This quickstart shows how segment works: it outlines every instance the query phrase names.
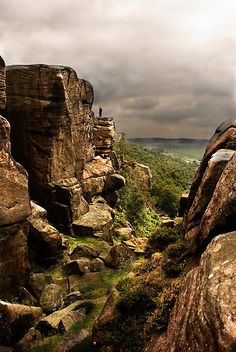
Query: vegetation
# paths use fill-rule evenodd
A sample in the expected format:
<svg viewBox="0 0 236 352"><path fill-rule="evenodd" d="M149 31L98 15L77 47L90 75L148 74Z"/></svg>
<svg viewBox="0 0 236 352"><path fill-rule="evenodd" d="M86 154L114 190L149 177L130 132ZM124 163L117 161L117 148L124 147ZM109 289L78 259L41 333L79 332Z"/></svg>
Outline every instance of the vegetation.
<svg viewBox="0 0 236 352"><path fill-rule="evenodd" d="M126 212L127 218L132 225L137 226L137 225L142 217L145 203L152 207L155 206L161 211L165 212L171 217L175 217L177 213L180 196L182 192L189 188L195 172L196 170L196 162L188 163L182 160L167 156L157 151L149 150L141 146L130 143L123 139L116 146L117 153L123 157L123 159L128 161L130 168L126 167L122 169L127 181L127 187L123 188L120 193L122 204ZM143 180L132 171L132 166L138 163L149 166L152 174L152 192L151 197L143 188Z"/></svg>

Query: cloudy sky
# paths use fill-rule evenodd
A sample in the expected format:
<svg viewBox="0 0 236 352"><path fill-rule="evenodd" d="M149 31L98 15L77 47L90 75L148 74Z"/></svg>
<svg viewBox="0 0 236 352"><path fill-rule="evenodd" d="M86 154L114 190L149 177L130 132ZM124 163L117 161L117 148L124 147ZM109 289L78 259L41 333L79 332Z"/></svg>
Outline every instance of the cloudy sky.
<svg viewBox="0 0 236 352"><path fill-rule="evenodd" d="M130 137L179 137L208 138L222 120L236 117L236 0L230 0L20 0L0 0L0 54L4 57L6 64L41 63L69 65L75 69L80 77L88 80L93 84L95 91L95 99L94 112L98 113L98 107L102 105L104 115L114 115L118 131L126 133Z"/></svg>

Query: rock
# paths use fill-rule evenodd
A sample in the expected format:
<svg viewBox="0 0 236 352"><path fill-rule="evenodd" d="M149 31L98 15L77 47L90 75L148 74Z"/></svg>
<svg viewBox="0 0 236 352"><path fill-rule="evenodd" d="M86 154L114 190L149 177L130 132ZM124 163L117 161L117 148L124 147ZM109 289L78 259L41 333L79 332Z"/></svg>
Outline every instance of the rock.
<svg viewBox="0 0 236 352"><path fill-rule="evenodd" d="M74 323L84 319L87 311L86 304L89 306L88 301L79 301L81 302L76 302L72 304L67 307L57 311L39 321L36 327L42 334L46 336L60 332L64 333L68 331L69 329Z"/></svg>
<svg viewBox="0 0 236 352"><path fill-rule="evenodd" d="M97 346L102 345L102 346L106 345L107 332L109 331L109 327L110 327L117 317L117 312L115 308L119 296L119 292L115 289L113 288L102 310L102 311L98 317L95 321L93 328L93 340L96 344Z"/></svg>
<svg viewBox="0 0 236 352"><path fill-rule="evenodd" d="M207 166L210 159L212 155L220 149L229 149L236 150L236 120L226 120L217 128L215 133L210 140L208 144L201 163L199 168L196 174L191 187L188 199L186 210L186 214L187 214L192 205L194 199ZM184 218L185 225L186 227L187 222Z"/></svg>
<svg viewBox="0 0 236 352"><path fill-rule="evenodd" d="M94 121L93 139L93 143L95 147L96 155L110 155L108 154L112 151L115 141L115 126L112 117L97 117Z"/></svg>
<svg viewBox="0 0 236 352"><path fill-rule="evenodd" d="M31 327L38 321L42 314L42 309L38 307L31 307L23 305L17 304L13 304L2 301L0 301L0 317L1 315L0 324L0 344L12 345L18 342L26 333L29 329Z"/></svg>
<svg viewBox="0 0 236 352"><path fill-rule="evenodd" d="M122 175L116 174L112 174L107 177L105 182L104 189L105 192L113 190L118 190L123 187L125 186L125 179Z"/></svg>
<svg viewBox="0 0 236 352"><path fill-rule="evenodd" d="M66 296L64 302L64 307L69 306L71 304L80 300L83 300L83 296L80 291L75 291L71 293Z"/></svg>
<svg viewBox="0 0 236 352"><path fill-rule="evenodd" d="M36 273L30 275L29 285L35 297L39 300L40 296L42 291L45 286L53 283L52 277L48 274L40 273Z"/></svg>
<svg viewBox="0 0 236 352"><path fill-rule="evenodd" d="M63 299L61 287L57 284L51 283L52 284L45 285L41 293L39 302L41 307L46 314L48 314L52 313L57 310L61 307L63 303Z"/></svg>
<svg viewBox="0 0 236 352"><path fill-rule="evenodd" d="M26 222L22 222L14 225L4 226L0 227L0 290L2 299L8 299L13 296L15 296L17 292L20 287L25 285L28 279L30 267L28 259L27 241L28 225Z"/></svg>
<svg viewBox="0 0 236 352"><path fill-rule="evenodd" d="M183 217L185 213L187 206L187 205L189 194L188 192L184 192L186 193L182 193L179 204L178 216L181 217Z"/></svg>
<svg viewBox="0 0 236 352"><path fill-rule="evenodd" d="M205 351L210 352L220 351L231 352L235 351L236 341L236 325L235 321L236 311L236 305L235 286L236 282L235 269L236 232L232 232L219 235L208 245L207 249L202 255L199 267L192 270L188 273L171 315L167 332L159 338L154 336L144 351L153 352Z"/></svg>
<svg viewBox="0 0 236 352"><path fill-rule="evenodd" d="M0 177L1 191L0 214L0 226L14 224L26 219L31 213L28 190L28 179L27 174L20 164L15 162L11 155L10 146L10 126L8 122L4 118L0 116Z"/></svg>
<svg viewBox="0 0 236 352"><path fill-rule="evenodd" d="M97 194L102 193L105 187L107 177L115 172L114 171L110 159L106 159L98 156L95 159L88 163L86 165L83 172L83 181L82 183L83 191L86 195L91 197L92 196Z"/></svg>
<svg viewBox="0 0 236 352"><path fill-rule="evenodd" d="M49 214L54 207L53 202L57 202L57 184L63 184L63 180L77 178L78 189L85 163L93 159L94 154L92 142L93 126L94 115L91 109L93 100L93 89L90 83L83 80L79 80L74 70L68 67L43 65L7 66L6 78L7 84L7 95L6 116L12 126L12 140L13 154L17 161L21 162L29 173L29 187L32 198L37 200L48 210ZM71 201L75 206L62 203L72 212L72 219L75 221L78 211L76 203L73 199ZM69 192L73 193L69 185ZM71 199L75 196L71 193Z"/></svg>
<svg viewBox="0 0 236 352"><path fill-rule="evenodd" d="M131 227L121 227L123 228L119 228L115 230L115 234L119 239L123 241L127 241L132 239L135 232Z"/></svg>
<svg viewBox="0 0 236 352"><path fill-rule="evenodd" d="M81 276L78 283L80 290L86 294L88 291L96 287L102 287L104 283L103 279L102 278L101 272L88 272Z"/></svg>
<svg viewBox="0 0 236 352"><path fill-rule="evenodd" d="M86 339L90 336L90 332L88 330L84 329L83 329L78 333L71 334L58 346L57 347L57 352L68 352L72 350L72 349L75 350L75 349L80 350L81 348L80 344Z"/></svg>
<svg viewBox="0 0 236 352"><path fill-rule="evenodd" d="M33 327L29 329L29 330L21 340L17 343L16 347L16 351L22 352L29 351L30 348L35 345L35 343L41 339L41 335L40 332Z"/></svg>
<svg viewBox="0 0 236 352"><path fill-rule="evenodd" d="M32 202L31 201L31 206L33 210L32 215L28 218L29 226L29 244L35 249L37 260L47 261L51 262L56 260L61 251L62 245L62 239L60 234L53 226L49 224L46 217L47 215L46 211L41 207Z"/></svg>
<svg viewBox="0 0 236 352"><path fill-rule="evenodd" d="M91 260L87 258L83 258L75 260L74 260L70 262L65 265L65 269L68 275L69 274L82 274L90 272L95 272L100 271L104 264L102 260L98 258Z"/></svg>
<svg viewBox="0 0 236 352"><path fill-rule="evenodd" d="M117 269L123 267L129 261L130 261L135 258L135 256L132 251L128 247L123 244L118 244L120 245L114 245L111 249L105 260L104 259L106 265L112 268L116 268Z"/></svg>
<svg viewBox="0 0 236 352"><path fill-rule="evenodd" d="M161 224L161 227L170 228L174 228L175 224L175 221L171 219L165 219L167 220L163 220Z"/></svg>
<svg viewBox="0 0 236 352"><path fill-rule="evenodd" d="M19 290L18 295L18 299L21 304L31 306L37 306L39 305L37 301L26 288L22 287Z"/></svg>
<svg viewBox="0 0 236 352"><path fill-rule="evenodd" d="M191 207L188 212L185 218L185 222L187 223L186 232L190 231L194 227L200 224L201 220L206 209L212 197L220 177L225 167L236 151L225 149L221 149L214 153L211 157L209 161L197 191Z"/></svg>
<svg viewBox="0 0 236 352"><path fill-rule="evenodd" d="M67 276L68 282L69 292L74 292L79 291L79 286L80 278L81 276L77 274L72 274L74 275L69 275Z"/></svg>
<svg viewBox="0 0 236 352"><path fill-rule="evenodd" d="M99 257L100 251L95 249L90 246L84 244L80 244L76 246L70 255L71 259L75 259L74 260L82 257L86 257L90 259Z"/></svg>
<svg viewBox="0 0 236 352"><path fill-rule="evenodd" d="M0 110L4 109L6 102L6 90L5 75L5 71L6 71L5 67L5 63L1 56L0 57Z"/></svg>
<svg viewBox="0 0 236 352"><path fill-rule="evenodd" d="M112 215L113 211L110 207L105 204L99 204L91 205L90 204L89 211L78 220L73 223L73 229L76 236L94 236L103 238L105 240L110 240L110 232L113 224L113 220Z"/></svg>
<svg viewBox="0 0 236 352"><path fill-rule="evenodd" d="M235 230L236 206L236 172L235 174L236 166L236 152L230 161L229 161L222 174L218 182L212 197L205 212L200 224L199 241L203 241L210 238L224 229L224 231L230 231Z"/></svg>

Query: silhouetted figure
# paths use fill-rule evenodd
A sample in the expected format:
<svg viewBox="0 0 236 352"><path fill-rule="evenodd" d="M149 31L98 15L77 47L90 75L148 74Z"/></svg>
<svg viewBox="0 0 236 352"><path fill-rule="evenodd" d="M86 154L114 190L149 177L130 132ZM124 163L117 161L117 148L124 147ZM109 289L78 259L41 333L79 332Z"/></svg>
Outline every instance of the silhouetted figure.
<svg viewBox="0 0 236 352"><path fill-rule="evenodd" d="M5 63L2 57L0 55L0 67L5 67Z"/></svg>
<svg viewBox="0 0 236 352"><path fill-rule="evenodd" d="M99 107L99 117L102 117L102 109L103 108Z"/></svg>

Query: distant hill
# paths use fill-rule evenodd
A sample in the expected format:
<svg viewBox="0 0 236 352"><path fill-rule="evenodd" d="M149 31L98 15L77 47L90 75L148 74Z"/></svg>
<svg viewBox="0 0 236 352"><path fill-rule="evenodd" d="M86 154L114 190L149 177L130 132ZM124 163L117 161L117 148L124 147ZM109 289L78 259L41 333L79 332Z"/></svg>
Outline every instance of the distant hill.
<svg viewBox="0 0 236 352"><path fill-rule="evenodd" d="M130 138L129 141L136 144L146 147L148 149L158 151L164 154L174 157L180 158L187 161L191 161L195 160L200 161L204 153L208 140L206 139L198 139L176 138L169 139L165 138Z"/></svg>

